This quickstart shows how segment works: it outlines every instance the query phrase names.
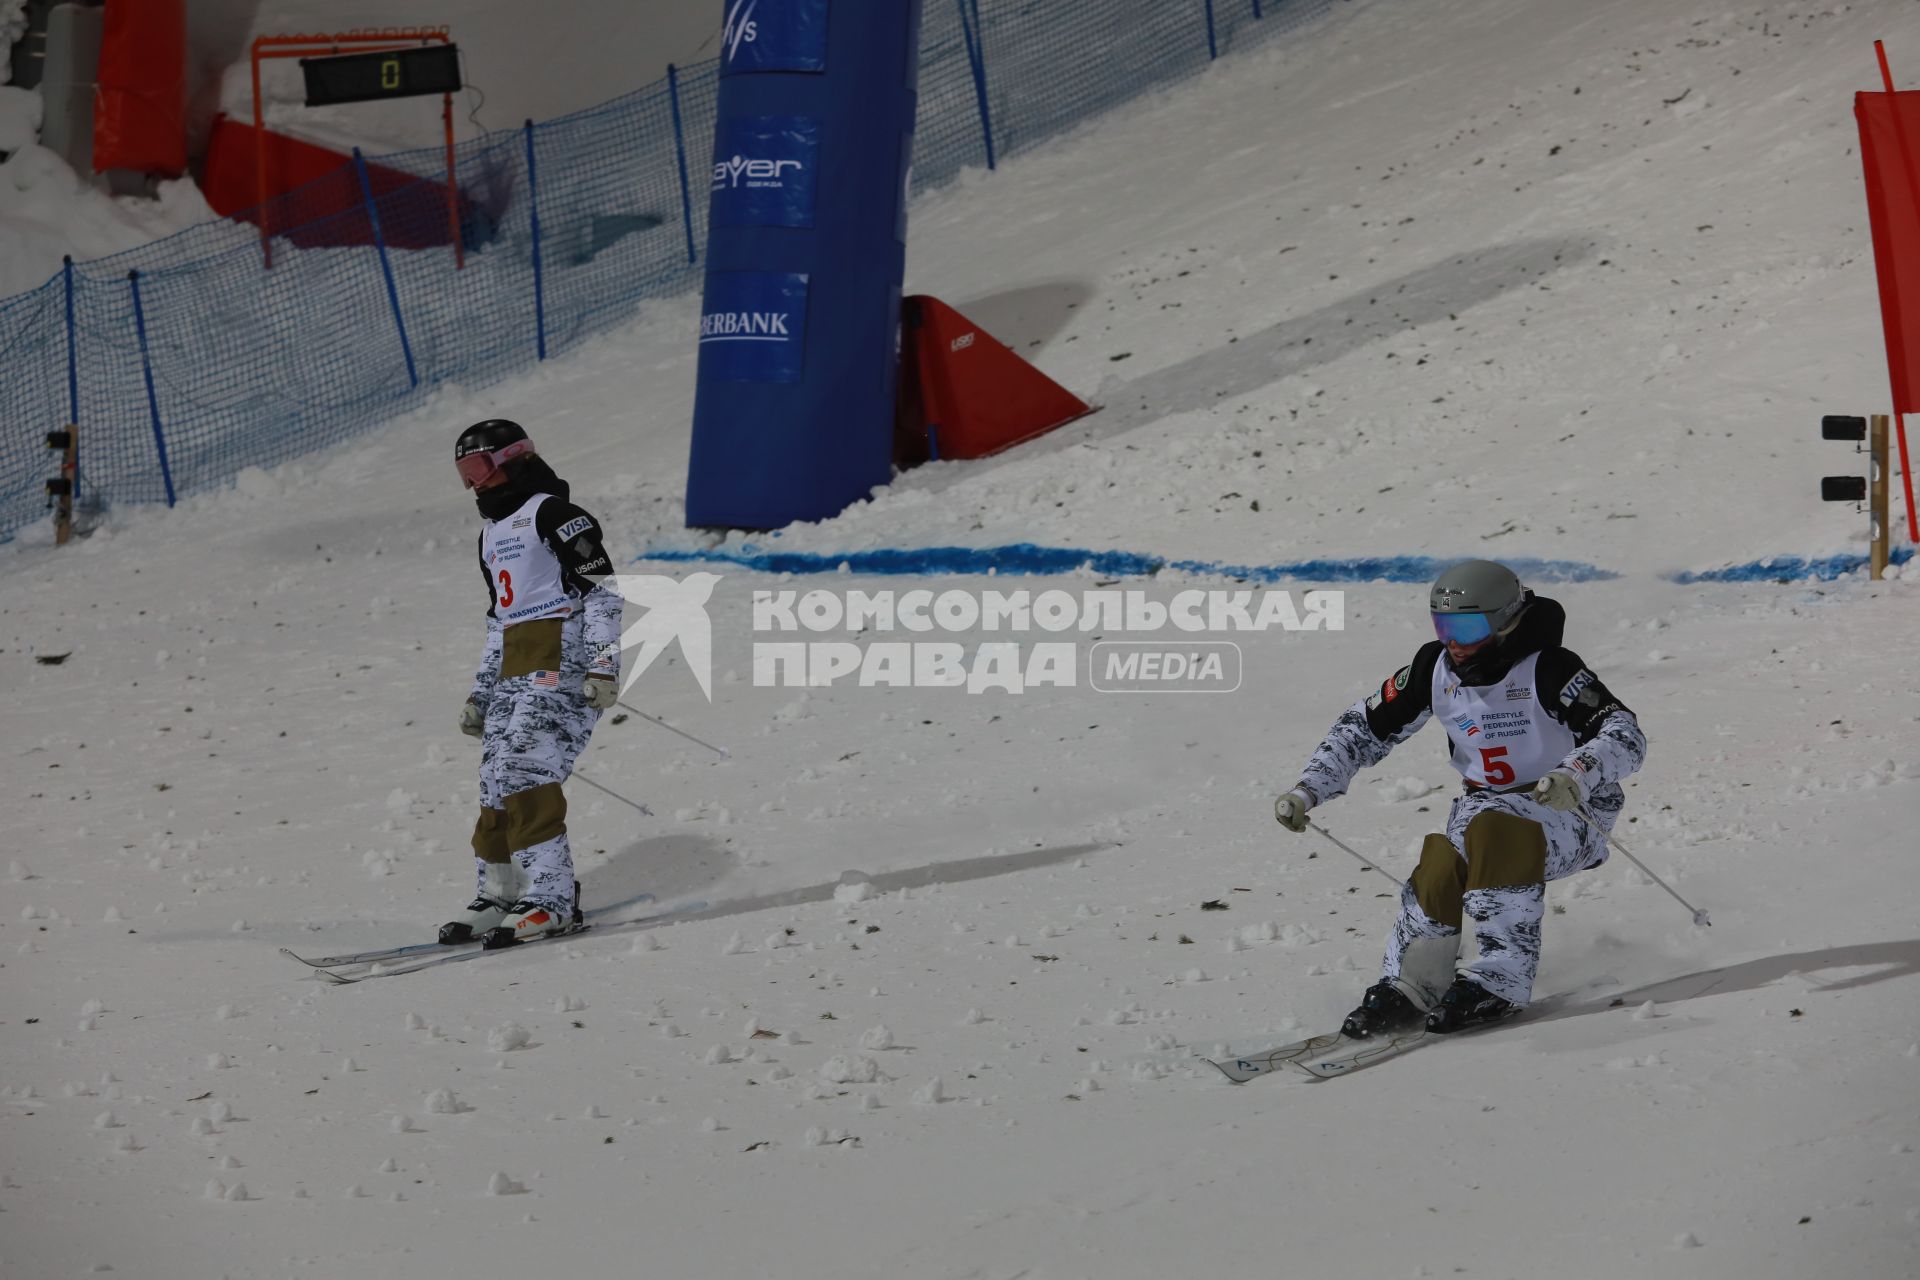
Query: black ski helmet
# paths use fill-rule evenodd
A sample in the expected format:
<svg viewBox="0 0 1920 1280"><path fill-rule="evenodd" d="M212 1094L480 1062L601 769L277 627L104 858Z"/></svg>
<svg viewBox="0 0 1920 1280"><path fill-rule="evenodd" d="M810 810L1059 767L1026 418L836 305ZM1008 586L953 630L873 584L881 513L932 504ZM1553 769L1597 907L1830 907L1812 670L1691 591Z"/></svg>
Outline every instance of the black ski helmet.
<svg viewBox="0 0 1920 1280"><path fill-rule="evenodd" d="M535 455L535 451L526 430L514 421L496 418L478 422L465 429L457 439L455 447L456 463L468 488L473 488L496 470L506 468L515 458Z"/></svg>

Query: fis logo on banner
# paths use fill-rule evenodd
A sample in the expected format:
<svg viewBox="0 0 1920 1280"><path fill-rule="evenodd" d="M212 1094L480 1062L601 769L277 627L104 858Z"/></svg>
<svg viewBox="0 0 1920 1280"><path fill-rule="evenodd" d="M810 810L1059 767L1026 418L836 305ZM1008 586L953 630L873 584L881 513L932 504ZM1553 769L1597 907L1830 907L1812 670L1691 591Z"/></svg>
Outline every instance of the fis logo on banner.
<svg viewBox="0 0 1920 1280"><path fill-rule="evenodd" d="M710 224L714 226L778 226L804 228L812 226L820 129L817 120L801 117L733 117L717 122L710 189Z"/></svg>
<svg viewBox="0 0 1920 1280"><path fill-rule="evenodd" d="M805 330L808 277L801 274L717 271L708 274L700 326L700 379L756 382L799 382L804 366Z"/></svg>
<svg viewBox="0 0 1920 1280"><path fill-rule="evenodd" d="M829 0L728 0L722 34L721 75L771 71L821 71L825 69Z"/></svg>
<svg viewBox="0 0 1920 1280"><path fill-rule="evenodd" d="M734 0L727 13L723 31L724 56L731 63L742 45L757 41L758 25L752 18L757 6L757 0Z"/></svg>

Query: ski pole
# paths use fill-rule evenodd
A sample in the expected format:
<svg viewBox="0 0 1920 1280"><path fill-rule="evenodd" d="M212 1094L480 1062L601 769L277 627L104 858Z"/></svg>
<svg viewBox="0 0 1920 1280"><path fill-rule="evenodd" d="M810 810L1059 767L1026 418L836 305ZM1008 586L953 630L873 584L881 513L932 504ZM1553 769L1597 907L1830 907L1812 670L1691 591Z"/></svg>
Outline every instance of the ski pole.
<svg viewBox="0 0 1920 1280"><path fill-rule="evenodd" d="M730 752L726 747L713 745L702 740L620 700L616 700L616 704L628 711L665 729L718 754L723 759L730 759Z"/></svg>
<svg viewBox="0 0 1920 1280"><path fill-rule="evenodd" d="M1710 927L1711 922L1705 909L1696 909L1663 880L1636 857L1608 831L1601 827L1582 809L1574 809L1575 813L1591 828L1600 834L1609 844L1661 887L1692 914L1694 925Z"/></svg>
<svg viewBox="0 0 1920 1280"><path fill-rule="evenodd" d="M1347 845L1332 835L1317 823L1308 820L1308 826L1331 842L1337 847L1346 852L1359 861L1368 869L1387 875L1387 873Z"/></svg>
<svg viewBox="0 0 1920 1280"><path fill-rule="evenodd" d="M644 815L653 816L651 809L643 804L630 800L609 788L587 776L576 768L571 776L593 787L634 808Z"/></svg>

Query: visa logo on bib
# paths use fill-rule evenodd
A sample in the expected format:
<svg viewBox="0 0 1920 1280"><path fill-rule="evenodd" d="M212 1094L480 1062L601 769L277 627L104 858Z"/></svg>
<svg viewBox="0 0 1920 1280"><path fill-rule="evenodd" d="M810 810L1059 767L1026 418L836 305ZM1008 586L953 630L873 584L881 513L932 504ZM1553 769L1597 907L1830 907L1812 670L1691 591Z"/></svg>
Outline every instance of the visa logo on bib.
<svg viewBox="0 0 1920 1280"><path fill-rule="evenodd" d="M707 275L700 327L700 376L730 381L765 382L796 382L801 379L804 361L808 277L802 274L714 271Z"/></svg>
<svg viewBox="0 0 1920 1280"><path fill-rule="evenodd" d="M776 71L816 72L825 70L829 0L728 0L722 36L721 75Z"/></svg>
<svg viewBox="0 0 1920 1280"><path fill-rule="evenodd" d="M710 202L710 226L779 226L801 228L812 227L820 129L818 121L803 116L730 117L719 121L715 131Z"/></svg>

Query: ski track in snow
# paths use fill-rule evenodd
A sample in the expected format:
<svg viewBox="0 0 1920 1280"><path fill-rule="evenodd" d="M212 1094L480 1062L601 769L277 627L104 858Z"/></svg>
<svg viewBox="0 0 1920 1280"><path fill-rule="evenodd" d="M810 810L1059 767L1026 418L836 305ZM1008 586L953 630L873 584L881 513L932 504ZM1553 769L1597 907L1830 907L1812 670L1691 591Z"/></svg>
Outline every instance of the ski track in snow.
<svg viewBox="0 0 1920 1280"><path fill-rule="evenodd" d="M1539 993L1582 993L1536 1018L1323 1084L1283 1077L1230 1088L1201 1060L1330 1028L1373 978L1396 888L1317 837L1279 832L1269 807L1329 723L1428 637L1419 585L1348 583L1345 632L1245 633L1245 685L1230 699L753 686L750 591L779 577L720 565L711 705L670 651L627 699L732 751L726 762L637 718L601 724L580 768L661 816L573 787L570 821L591 906L639 895L712 903L700 918L332 989L280 958L424 939L469 891L474 752L454 724L481 641L471 513L444 456L458 426L495 413L522 419L626 554L702 546L680 526L696 300L675 299L577 357L480 395L455 388L378 436L161 511L133 509L61 554L24 537L0 554L1 795L12 836L0 875L0 1271L15 1276L419 1277L511 1269L677 1276L1157 1278L1194 1269L1587 1277L1897 1276L1920 1270L1920 942L1911 911L1916 820L1915 580L1670 582L1663 573L1859 551L1862 516L1816 499L1815 477L1858 465L1814 429L1822 412L1870 412L1885 387L1849 95L1875 83L1871 38L1920 59L1916 20L1875 7L1489 0L1440 7L1373 0L1293 46L1252 55L917 204L909 287L947 298L1105 410L1074 429L983 464L927 467L836 519L756 541L801 554L1027 544L1246 566L1326 558L1503 555L1601 566L1618 577L1543 587L1568 606L1571 643L1641 715L1653 745L1618 836L1716 922L1706 930L1623 860L1551 887ZM1399 876L1440 821L1454 780L1431 729L1316 818ZM1107 578L940 578L953 586L1076 590ZM787 586L900 587L853 574ZM1220 580L1163 571L1154 592Z"/></svg>

